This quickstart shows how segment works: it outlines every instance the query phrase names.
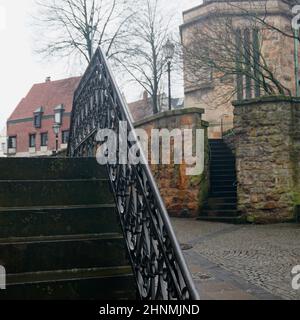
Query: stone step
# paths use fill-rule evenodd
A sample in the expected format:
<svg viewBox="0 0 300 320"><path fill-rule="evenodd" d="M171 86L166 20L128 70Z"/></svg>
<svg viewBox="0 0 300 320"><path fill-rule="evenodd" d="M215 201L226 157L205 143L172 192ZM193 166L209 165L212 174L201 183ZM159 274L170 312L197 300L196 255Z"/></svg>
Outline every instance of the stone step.
<svg viewBox="0 0 300 320"><path fill-rule="evenodd" d="M210 150L211 154L220 155L228 156L230 157L234 156L234 155L231 150L232 149L230 149L226 147L223 147L220 146L216 147L211 147Z"/></svg>
<svg viewBox="0 0 300 320"><path fill-rule="evenodd" d="M235 191L219 191L215 192L210 192L209 197L215 198L213 197L232 198L236 198L237 196L237 192Z"/></svg>
<svg viewBox="0 0 300 320"><path fill-rule="evenodd" d="M227 148L219 147L213 147L215 148L210 148L210 155L222 156L227 157L232 157L233 155L231 150Z"/></svg>
<svg viewBox="0 0 300 320"><path fill-rule="evenodd" d="M227 163L231 163L235 164L235 158L232 156L224 156L220 155L220 156L213 155L211 158L211 164Z"/></svg>
<svg viewBox="0 0 300 320"><path fill-rule="evenodd" d="M236 170L234 168L230 167L225 168L223 167L213 167L215 168L211 168L210 173L211 176L214 177L219 177L224 176L235 177L236 175Z"/></svg>
<svg viewBox="0 0 300 320"><path fill-rule="evenodd" d="M116 205L110 204L108 205L98 205L80 206L58 207L14 208L0 208L0 238L17 237L27 237L59 235L86 234L104 233L108 232L110 233L121 232L115 206Z"/></svg>
<svg viewBox="0 0 300 320"><path fill-rule="evenodd" d="M211 172L210 176L211 178L212 179L225 181L230 180L236 180L236 173L234 172Z"/></svg>
<svg viewBox="0 0 300 320"><path fill-rule="evenodd" d="M208 206L213 206L215 204L219 204L217 205L224 204L232 204L237 202L237 198L235 197L209 197L207 201Z"/></svg>
<svg viewBox="0 0 300 320"><path fill-rule="evenodd" d="M0 158L0 180L40 180L73 179L103 179L107 177L106 168L97 163L95 158L54 158L48 157L46 158Z"/></svg>
<svg viewBox="0 0 300 320"><path fill-rule="evenodd" d="M213 178L215 179L211 179L211 185L215 187L228 186L236 187L236 180L232 178L227 180L220 179L218 178L219 179Z"/></svg>
<svg viewBox="0 0 300 320"><path fill-rule="evenodd" d="M210 145L212 145L219 144L224 145L224 140L222 139L210 139L208 140Z"/></svg>
<svg viewBox="0 0 300 320"><path fill-rule="evenodd" d="M200 216L196 219L198 220L212 222L220 222L234 224L242 224L246 222L244 217L242 216L231 217L221 216Z"/></svg>
<svg viewBox="0 0 300 320"><path fill-rule="evenodd" d="M7 274L7 290L0 290L0 299L136 299L136 286L129 263L127 247L121 229L105 167L97 164L95 158L78 158L74 159L54 158L8 158L0 161L0 264L5 267Z"/></svg>
<svg viewBox="0 0 300 320"><path fill-rule="evenodd" d="M226 191L235 191L236 193L236 188L235 186L231 184L232 185L212 185L211 190L212 193L216 193Z"/></svg>
<svg viewBox="0 0 300 320"><path fill-rule="evenodd" d="M210 183L210 192L209 197L203 211L201 213L201 220L216 221L232 222L239 214L237 210L237 196L236 173L236 168L235 157L229 147L225 144L223 140L210 140Z"/></svg>
<svg viewBox="0 0 300 320"><path fill-rule="evenodd" d="M236 202L228 203L214 203L210 202L210 204L206 204L205 203L204 210L214 210L218 211L227 210L235 210L237 209L237 205Z"/></svg>
<svg viewBox="0 0 300 320"><path fill-rule="evenodd" d="M237 210L230 210L226 209L218 210L206 209L201 212L201 216L214 217L219 217L223 216L228 217L235 217L239 215Z"/></svg>
<svg viewBox="0 0 300 320"><path fill-rule="evenodd" d="M211 162L210 167L211 167L211 171L213 172L219 169L225 170L228 169L235 170L235 163L231 161L229 162L225 162L219 161L221 162Z"/></svg>
<svg viewBox="0 0 300 320"><path fill-rule="evenodd" d="M8 238L0 240L0 265L4 266L8 274L42 271L88 268L102 267L121 266L128 265L127 252L122 236L119 233L111 234L106 234L61 236L34 237L18 238Z"/></svg>
<svg viewBox="0 0 300 320"><path fill-rule="evenodd" d="M230 148L224 143L211 143L210 145L209 143L209 148L212 150L224 150L232 152Z"/></svg>
<svg viewBox="0 0 300 320"><path fill-rule="evenodd" d="M100 204L110 204L114 202L113 196L110 191L108 180L99 179L97 180L81 179L79 180L30 180L24 181L20 180L16 181L0 181L0 207L4 207L53 206L58 206Z"/></svg>
<svg viewBox="0 0 300 320"><path fill-rule="evenodd" d="M136 286L131 267L126 266L121 267L99 268L77 269L64 270L41 272L12 275L7 275L7 290L0 290L0 300L53 300L57 299L70 300L132 300L136 299Z"/></svg>

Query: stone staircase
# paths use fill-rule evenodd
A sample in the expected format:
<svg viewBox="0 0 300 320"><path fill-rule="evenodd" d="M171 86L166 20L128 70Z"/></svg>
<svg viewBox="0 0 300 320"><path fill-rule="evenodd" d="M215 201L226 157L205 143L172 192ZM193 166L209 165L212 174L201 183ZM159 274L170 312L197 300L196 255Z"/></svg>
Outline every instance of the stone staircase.
<svg viewBox="0 0 300 320"><path fill-rule="evenodd" d="M208 199L203 209L199 218L201 220L227 222L233 223L241 222L241 218L237 210L237 192L236 179L235 158L232 152L224 142L223 140L211 139L213 140L209 140L210 152L210 191Z"/></svg>
<svg viewBox="0 0 300 320"><path fill-rule="evenodd" d="M0 264L6 268L7 278L7 290L0 290L0 299L136 299L135 282L127 255L127 251L119 223L114 202L104 168L98 165L94 159L85 158L79 159L37 158L33 159L9 158L11 159L0 159Z"/></svg>

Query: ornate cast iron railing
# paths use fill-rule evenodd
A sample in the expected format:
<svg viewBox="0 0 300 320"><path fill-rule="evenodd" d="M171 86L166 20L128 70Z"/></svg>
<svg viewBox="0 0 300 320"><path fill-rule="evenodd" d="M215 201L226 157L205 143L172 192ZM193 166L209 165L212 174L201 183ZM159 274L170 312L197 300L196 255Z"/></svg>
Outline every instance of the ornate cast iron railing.
<svg viewBox="0 0 300 320"><path fill-rule="evenodd" d="M140 298L147 300L170 300L175 299L184 300L188 299L195 300L199 298L189 271L187 267L173 230L166 210L148 164L130 165L113 165L107 164L107 170L114 195L136 280ZM98 129L108 128L118 132L119 121L127 121L128 131L134 132L132 121L125 102L119 90L105 56L99 47L96 52L75 93L72 115L68 154L73 157L90 156L94 155L97 144L95 139ZM131 148L130 141L127 148ZM144 157L142 150L140 155Z"/></svg>

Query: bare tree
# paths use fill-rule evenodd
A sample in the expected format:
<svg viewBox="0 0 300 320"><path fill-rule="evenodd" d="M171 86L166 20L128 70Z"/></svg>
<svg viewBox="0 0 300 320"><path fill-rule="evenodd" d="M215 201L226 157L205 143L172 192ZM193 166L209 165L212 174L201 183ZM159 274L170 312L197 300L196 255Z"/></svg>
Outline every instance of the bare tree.
<svg viewBox="0 0 300 320"><path fill-rule="evenodd" d="M264 47L264 43L265 39L276 34L284 38L286 30L277 30L276 27L270 24L267 18L267 11L263 14L255 15L251 14L249 9L242 10L249 10L249 14L243 16L243 20L226 15L222 15L222 12L214 12L214 19L206 19L199 24L195 25L186 43L183 43L183 54L186 79L187 84L196 86L202 83L209 82L215 82L223 86L227 84L226 90L222 93L223 97L223 101L229 101L237 94L238 98L249 98L253 96L258 96L262 94L270 95L277 94L291 95L291 90L277 74L276 66L269 57ZM238 4L232 4L236 7Z"/></svg>
<svg viewBox="0 0 300 320"><path fill-rule="evenodd" d="M97 46L101 46L105 50L108 57L114 57L119 51L128 36L128 30L131 18L133 13L128 0L38 0L37 5L39 10L36 16L36 21L35 25L38 29L36 33L43 36L38 41L39 46L36 51L41 54L52 57L69 57L76 55L82 58L88 63L91 59L93 53Z"/></svg>
<svg viewBox="0 0 300 320"><path fill-rule="evenodd" d="M138 83L151 97L153 109L153 113L157 113L159 110L159 99L162 80L167 62L166 58L164 57L163 48L170 34L170 19L159 7L159 0L139 0L138 14L135 17L133 24L130 41L120 57L119 57L118 61L130 75L132 80Z"/></svg>
<svg viewBox="0 0 300 320"><path fill-rule="evenodd" d="M281 1L287 4L291 7L296 6L294 5L300 4L300 0L283 0Z"/></svg>

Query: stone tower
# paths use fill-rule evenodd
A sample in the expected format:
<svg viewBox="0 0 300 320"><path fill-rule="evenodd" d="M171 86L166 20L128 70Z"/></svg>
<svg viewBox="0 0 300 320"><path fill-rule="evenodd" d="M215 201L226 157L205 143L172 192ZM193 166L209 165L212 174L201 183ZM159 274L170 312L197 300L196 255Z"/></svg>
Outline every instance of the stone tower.
<svg viewBox="0 0 300 320"><path fill-rule="evenodd" d="M181 33L182 41L185 46L191 46L193 40L192 35L195 29L200 27L204 24L210 24L213 29L216 15L232 17L242 30L247 27L248 20L246 12L250 15L264 18L267 23L277 28L286 32L291 32L291 22L292 16L291 7L291 1L283 0L255 0L251 1L247 0L203 0L203 4L188 10L183 13L183 19L184 23L181 27ZM233 113L232 100L236 100L237 96L228 101L222 101L221 97L225 91L229 89L227 84L208 78L207 81L200 82L190 81L194 75L185 67L185 107L200 107L205 109L204 119L210 122L209 137L216 138L220 137L222 121L223 131L232 127ZM293 94L295 91L294 62L294 44L293 39L275 31L266 31L266 27L262 26L260 31L261 33L262 45L260 49L275 75ZM237 82L235 78L230 86L236 86Z"/></svg>

